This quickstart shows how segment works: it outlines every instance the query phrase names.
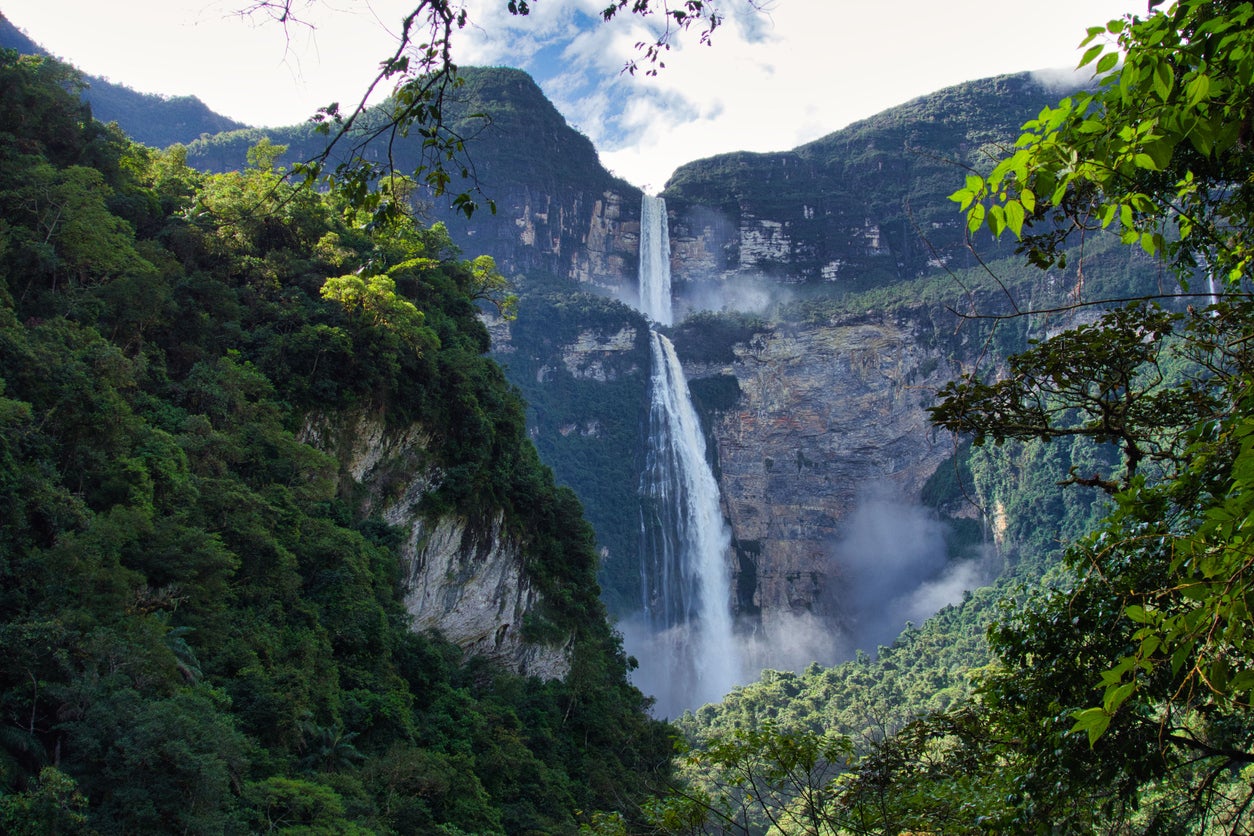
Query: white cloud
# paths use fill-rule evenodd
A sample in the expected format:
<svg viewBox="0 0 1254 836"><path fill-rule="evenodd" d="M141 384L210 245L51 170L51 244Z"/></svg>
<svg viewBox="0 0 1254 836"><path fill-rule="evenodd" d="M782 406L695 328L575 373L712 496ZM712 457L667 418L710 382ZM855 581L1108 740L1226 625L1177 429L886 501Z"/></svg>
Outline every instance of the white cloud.
<svg viewBox="0 0 1254 836"><path fill-rule="evenodd" d="M455 55L460 63L522 66L534 75L567 118L595 141L607 166L635 183L659 190L674 168L689 160L732 150L770 151L791 148L914 97L960 81L1007 72L1073 66L1085 28L1125 12L1144 11L1144 0L1005 0L1001 2L913 0L773 0L765 14L749 14L746 0L725 0L728 18L707 49L688 37L663 57L667 66L655 77L619 73L647 32L644 21L629 15L603 26L598 17L605 0L535 0L527 18L509 16L503 0L466 0L472 24L459 34ZM394 43L391 35L413 0L314 0L296 4L318 28L291 27L289 40L274 22L246 22L233 13L249 0L129 0L125 7L84 0L5 0L3 13L51 51L68 58L87 71L147 92L198 95L217 111L252 124L290 124L304 119L329 101L355 102Z"/></svg>

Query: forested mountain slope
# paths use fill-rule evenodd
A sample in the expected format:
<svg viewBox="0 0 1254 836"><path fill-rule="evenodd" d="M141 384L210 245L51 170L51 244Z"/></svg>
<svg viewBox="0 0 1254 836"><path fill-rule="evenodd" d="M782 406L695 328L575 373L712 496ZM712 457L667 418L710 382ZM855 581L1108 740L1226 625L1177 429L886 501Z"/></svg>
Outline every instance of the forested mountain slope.
<svg viewBox="0 0 1254 836"><path fill-rule="evenodd" d="M668 769L669 735L626 679L627 662L598 597L594 540L570 491L557 488L525 436L522 405L494 363L472 299L495 286L491 260L464 260L440 228L367 228L337 195L293 190L273 166L279 149L261 144L243 171L207 176L188 167L180 149L154 152L87 118L71 70L53 60L0 53L0 587L0 824L4 832L254 832L287 828L326 833L571 833L596 810L633 817L643 790ZM456 562L464 593L485 564L516 571L520 622L498 622L473 654L416 625L408 604L437 554ZM528 677L530 647L552 662Z"/></svg>
<svg viewBox="0 0 1254 836"><path fill-rule="evenodd" d="M83 99L90 103L95 118L105 123L117 122L126 134L137 142L156 148L163 148L176 143L188 143L204 135L243 129L244 125L212 111L195 96L166 97L139 92L99 77L83 76ZM13 49L22 54L47 55L44 51L0 13L0 48Z"/></svg>
<svg viewBox="0 0 1254 836"><path fill-rule="evenodd" d="M461 67L457 83L443 94L442 115L451 131L462 137L467 149L454 166L447 196L426 198L417 193L417 212L428 221L443 221L458 245L492 255L508 275L558 276L573 281L621 291L635 282L640 191L605 170L589 140L566 122L527 72L503 67ZM325 151L330 138L309 123L278 129L249 129L203 138L189 145L189 165L221 172L239 167L249 146L264 136L288 148L282 160L286 164L315 159ZM363 115L361 122L337 142L328 159L331 168L357 154L368 161L409 173L432 161L424 156L430 153L417 138L392 137L377 124L387 108L375 108ZM470 217L451 204L452 196L464 190L478 202L479 210Z"/></svg>

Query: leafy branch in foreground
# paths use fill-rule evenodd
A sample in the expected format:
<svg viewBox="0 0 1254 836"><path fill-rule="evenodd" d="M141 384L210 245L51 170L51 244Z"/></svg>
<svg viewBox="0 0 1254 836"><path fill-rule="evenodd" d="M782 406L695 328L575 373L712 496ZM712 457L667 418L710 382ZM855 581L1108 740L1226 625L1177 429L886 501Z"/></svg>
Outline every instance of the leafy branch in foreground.
<svg viewBox="0 0 1254 836"><path fill-rule="evenodd" d="M1073 828L1127 832L1247 832L1254 795L1254 718L1250 693L1254 691L1254 552L1248 547L1254 508L1254 371L1249 350L1254 308L1244 296L1254 258L1254 149L1248 139L1254 102L1254 4L1181 0L1167 7L1153 0L1145 18L1130 16L1089 30L1081 66L1093 66L1096 86L1063 100L1027 124L1012 153L953 195L971 230L1018 237L1030 261L1044 268L1060 264L1069 237L1106 229L1163 261L1184 283L1205 277L1220 304L1203 313L1167 314L1139 303L1109 312L1098 322L1049 339L1010 360L999 381L969 375L947 387L932 415L940 425L982 439L1050 439L1077 434L1120 445L1125 467L1119 478L1070 474L1069 482L1099 486L1114 496L1114 509L1094 534L1072 545L1053 586L1011 605L989 634L1002 666L984 674L977 703L1006 745L998 759L1018 778L1006 828L1057 826L1060 799L1079 810ZM963 746L985 745L969 736Z"/></svg>
<svg viewBox="0 0 1254 836"><path fill-rule="evenodd" d="M1234 282L1244 276L1254 256L1254 230L1247 221L1254 202L1254 149L1248 140L1254 105L1250 92L1254 69L1254 8L1247 3L1182 0L1161 12L1161 0L1150 0L1151 13L1144 18L1129 16L1089 30L1080 67L1093 67L1097 86L1042 109L1037 119L1027 122L1013 152L985 175L973 174L952 198L961 206L972 232L986 226L997 237L1008 231L1021 239L1031 259L1042 266L1059 263L1063 245L1072 234L1107 228L1118 230L1121 240L1162 256L1187 281L1199 268Z"/></svg>
<svg viewBox="0 0 1254 836"><path fill-rule="evenodd" d="M1096 323L1083 325L1038 343L1010 359L1004 377L990 384L971 372L938 391L938 402L928 409L935 424L958 434L970 434L978 447L988 439L996 441L1039 439L1045 441L1068 436L1086 436L1097 442L1119 444L1125 472L1120 482L1099 474L1072 477L1071 481L1098 487L1112 494L1127 486L1144 459L1162 461L1179 455L1181 431L1216 408L1216 398L1206 381L1173 379L1170 367L1177 355L1171 349L1174 330L1185 317L1144 304L1108 310Z"/></svg>

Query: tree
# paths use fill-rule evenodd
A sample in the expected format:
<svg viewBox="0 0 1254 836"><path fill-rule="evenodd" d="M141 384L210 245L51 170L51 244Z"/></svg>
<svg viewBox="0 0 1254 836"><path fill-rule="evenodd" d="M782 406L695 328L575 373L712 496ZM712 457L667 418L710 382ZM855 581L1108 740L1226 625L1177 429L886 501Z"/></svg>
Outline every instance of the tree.
<svg viewBox="0 0 1254 836"><path fill-rule="evenodd" d="M1081 67L1094 67L1096 87L1066 98L1025 125L1013 151L984 175L973 173L953 198L966 213L970 231L986 227L996 236L1008 231L1023 239L1028 255L1042 267L1060 261L1062 245L1073 236L1108 228L1118 230L1121 240L1162 256L1187 282L1199 269L1237 284L1248 277L1254 242L1251 212L1254 208L1254 149L1247 139L1254 108L1254 83L1254 7L1232 0L1180 0L1164 11L1162 0L1149 0L1150 13L1145 17L1128 16L1088 30Z"/></svg>
<svg viewBox="0 0 1254 836"><path fill-rule="evenodd" d="M984 675L978 706L1020 777L1012 821L1042 825L1032 810L1056 810L1062 798L1090 809L1088 822L1140 832L1249 832L1254 793L1248 778L1254 763L1254 631L1254 554L1247 543L1254 512L1254 375L1246 345L1254 326L1254 308L1246 298L1254 254L1254 150L1248 140L1254 109L1254 6L1248 3L1181 0L1165 10L1153 0L1149 12L1090 29L1081 66L1094 65L1095 86L1046 109L1026 126L1013 151L986 174L973 173L955 196L971 229L1014 234L1030 259L1043 267L1059 263L1069 239L1109 229L1173 269L1183 285L1204 278L1221 305L1183 317L1140 305L1114 310L1096 324L1053 338L1010 360L1005 377L990 383L971 375L946 389L933 413L939 424L983 438L1055 438L1078 433L1121 444L1125 467L1122 479L1074 476L1068 481L1099 486L1114 494L1115 508L1093 535L1073 545L1054 587L1012 608L989 636L1005 667Z"/></svg>
<svg viewBox="0 0 1254 836"><path fill-rule="evenodd" d="M1094 323L1077 327L1038 343L1008 360L1005 376L991 384L970 373L946 385L938 394L938 404L930 408L933 422L956 433L970 433L978 446L990 438L997 442L1038 438L1046 441L1071 436L1085 436L1097 442L1118 444L1125 469L1120 482L1102 474L1072 475L1072 481L1114 493L1130 484L1143 460L1161 462L1178 457L1182 451L1184 430L1218 406L1213 377L1183 379L1175 373L1183 359L1174 331L1184 317L1153 306L1136 304L1111 310ZM1211 373L1221 361L1214 359L1204 368ZM1194 327L1205 330L1209 322L1193 322Z"/></svg>
<svg viewBox="0 0 1254 836"><path fill-rule="evenodd" d="M273 145L255 148L248 171L206 176L187 169L181 151L152 152L85 120L70 73L0 51L0 591L0 831L5 833L138 832L574 832L581 811L631 816L650 779L668 772L666 726L646 716L647 700L627 681L627 662L596 595L594 542L570 494L558 489L527 440L522 406L491 359L472 295L496 293L490 264L455 258L445 234L408 224L370 224L334 193L297 189L283 180ZM483 661L465 670L460 649L414 633L404 603L403 530L383 520L380 509L423 472L448 478L403 501L427 522L442 514L507 523L555 630L572 643L572 682L538 685ZM380 472L379 490L359 489L329 450L366 415L409 439Z"/></svg>
<svg viewBox="0 0 1254 836"><path fill-rule="evenodd" d="M69 776L54 767L49 766L42 769L34 786L28 791L12 795L0 795L0 822L5 832L17 836L44 836L48 834L63 834L90 833L87 823L87 799L78 791L75 781Z"/></svg>
<svg viewBox="0 0 1254 836"><path fill-rule="evenodd" d="M813 836L838 832L844 818L831 807L832 781L854 757L851 739L834 733L820 733L804 728L785 728L768 721L753 729L741 729L703 741L701 747L687 754L690 769L696 773L683 786L674 788L668 797L655 801L648 810L653 825L665 833L704 833L711 824L717 832L749 834L765 831Z"/></svg>

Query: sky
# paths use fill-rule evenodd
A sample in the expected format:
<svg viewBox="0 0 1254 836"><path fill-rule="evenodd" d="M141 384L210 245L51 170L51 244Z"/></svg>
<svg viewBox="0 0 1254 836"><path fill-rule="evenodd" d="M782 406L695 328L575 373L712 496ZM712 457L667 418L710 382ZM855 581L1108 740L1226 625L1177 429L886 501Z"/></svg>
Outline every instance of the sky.
<svg viewBox="0 0 1254 836"><path fill-rule="evenodd" d="M454 59L463 65L512 65L529 71L569 122L594 142L604 163L612 172L651 192L660 191L679 164L727 151L785 151L913 98L962 81L1018 71L1068 71L1076 66L1086 29L1126 13L1145 12L1144 0L757 0L757 12L744 0L721 0L727 16L708 47L691 37L674 45L657 76L621 73L650 22L631 16L603 25L597 14L608 0L531 0L533 13L522 19L508 15L505 0L464 0L471 21L454 39ZM240 14L259 0L0 0L0 11L42 47L87 72L147 93L199 96L212 110L254 126L275 126L299 123L328 103L355 104L394 45L399 22L412 5L402 0L292 0L303 22L282 26L264 12Z"/></svg>

